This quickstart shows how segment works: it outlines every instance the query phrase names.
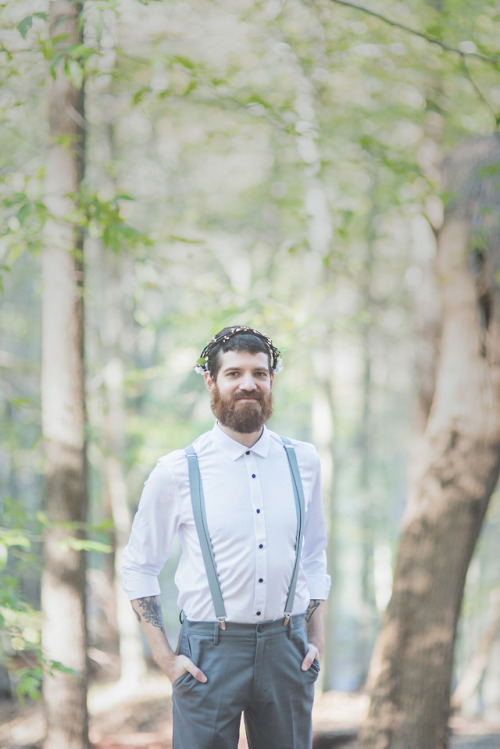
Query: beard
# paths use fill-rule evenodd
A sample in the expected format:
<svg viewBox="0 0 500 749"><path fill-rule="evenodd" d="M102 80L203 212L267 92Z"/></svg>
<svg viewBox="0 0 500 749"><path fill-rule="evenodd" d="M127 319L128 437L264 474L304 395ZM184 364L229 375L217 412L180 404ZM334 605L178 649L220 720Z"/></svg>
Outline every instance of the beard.
<svg viewBox="0 0 500 749"><path fill-rule="evenodd" d="M211 407L214 414L221 424L239 433L251 433L259 431L272 415L273 407L271 393L264 395L257 390L250 393L241 392L237 394L225 397L221 395L216 384L212 392ZM238 399L251 398L243 403L238 404Z"/></svg>

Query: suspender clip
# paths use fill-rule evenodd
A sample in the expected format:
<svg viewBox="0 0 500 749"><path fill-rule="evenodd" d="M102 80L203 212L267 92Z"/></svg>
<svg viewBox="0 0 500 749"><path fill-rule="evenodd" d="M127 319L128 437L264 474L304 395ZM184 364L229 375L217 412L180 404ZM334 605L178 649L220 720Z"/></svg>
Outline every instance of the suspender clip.
<svg viewBox="0 0 500 749"><path fill-rule="evenodd" d="M286 626L289 624L290 620L290 613L285 612L284 617L283 625Z"/></svg>
<svg viewBox="0 0 500 749"><path fill-rule="evenodd" d="M226 626L225 617L218 617L219 624L219 628L222 630L226 630Z"/></svg>

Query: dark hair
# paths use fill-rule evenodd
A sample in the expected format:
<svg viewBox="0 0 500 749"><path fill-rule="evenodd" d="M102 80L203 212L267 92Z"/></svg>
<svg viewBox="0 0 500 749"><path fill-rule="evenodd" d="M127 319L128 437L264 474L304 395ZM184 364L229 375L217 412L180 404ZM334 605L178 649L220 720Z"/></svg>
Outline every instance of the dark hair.
<svg viewBox="0 0 500 749"><path fill-rule="evenodd" d="M226 340L221 341L219 345L215 346L211 352L208 361L209 371L215 380L221 365L221 354L231 351L245 351L253 354L264 353L268 356L268 367L271 371L271 356L268 348L262 339L253 334L239 333ZM231 330L227 328L222 332Z"/></svg>
<svg viewBox="0 0 500 749"><path fill-rule="evenodd" d="M202 371L209 371L215 380L221 364L220 354L229 351L246 351L250 353L264 353L268 355L269 370L274 371L278 368L280 352L273 345L271 339L254 329L246 326L232 326L221 329L205 347L198 361L197 368Z"/></svg>

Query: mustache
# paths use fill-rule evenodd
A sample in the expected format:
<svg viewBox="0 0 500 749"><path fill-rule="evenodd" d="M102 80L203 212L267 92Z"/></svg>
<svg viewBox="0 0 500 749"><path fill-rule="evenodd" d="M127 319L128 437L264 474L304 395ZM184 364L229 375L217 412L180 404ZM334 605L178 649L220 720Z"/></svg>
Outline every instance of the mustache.
<svg viewBox="0 0 500 749"><path fill-rule="evenodd" d="M243 391L233 395L233 400L248 399L254 400L260 403L264 403L264 398L262 394L258 392L247 392Z"/></svg>

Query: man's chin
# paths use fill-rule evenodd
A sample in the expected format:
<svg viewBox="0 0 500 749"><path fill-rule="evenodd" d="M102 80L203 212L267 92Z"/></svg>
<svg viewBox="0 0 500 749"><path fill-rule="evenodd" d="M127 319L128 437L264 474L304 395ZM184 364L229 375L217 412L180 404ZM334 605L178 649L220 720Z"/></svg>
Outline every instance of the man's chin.
<svg viewBox="0 0 500 749"><path fill-rule="evenodd" d="M224 426L240 434L248 434L255 433L262 430L264 423L262 420L256 421L243 421L236 419L231 419L227 421L223 421L219 416L219 422Z"/></svg>
<svg viewBox="0 0 500 749"><path fill-rule="evenodd" d="M261 431L264 425L261 423L258 425L254 425L253 427L247 426L237 426L233 427L234 431L240 434L252 434Z"/></svg>

